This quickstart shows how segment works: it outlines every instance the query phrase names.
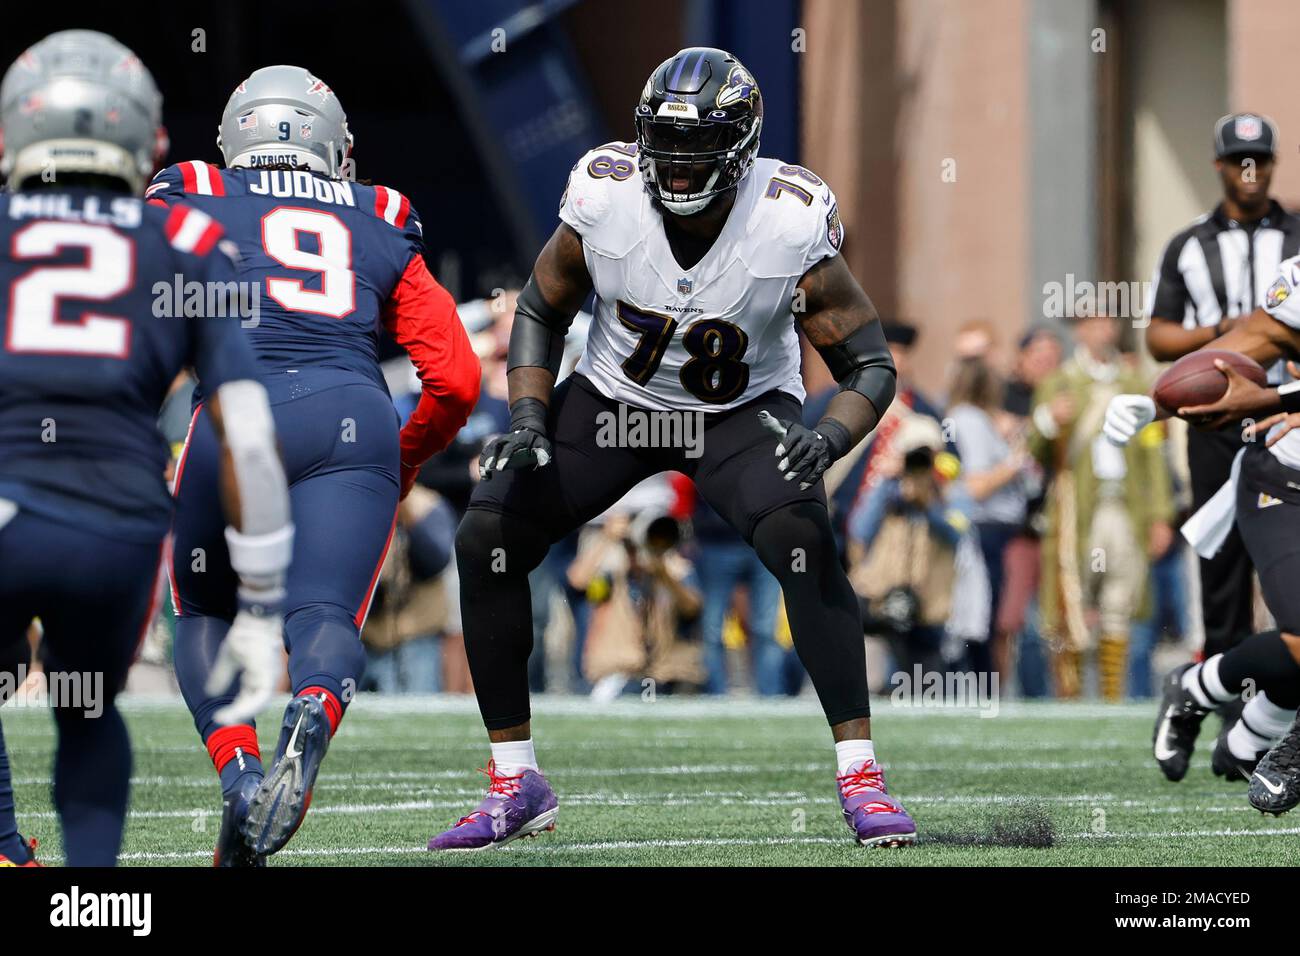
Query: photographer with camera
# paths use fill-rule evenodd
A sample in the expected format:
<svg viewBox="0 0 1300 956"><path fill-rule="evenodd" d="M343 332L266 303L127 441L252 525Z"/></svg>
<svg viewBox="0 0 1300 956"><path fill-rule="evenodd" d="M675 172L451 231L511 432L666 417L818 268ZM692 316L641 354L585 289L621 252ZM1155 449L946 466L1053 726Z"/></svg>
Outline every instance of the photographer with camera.
<svg viewBox="0 0 1300 956"><path fill-rule="evenodd" d="M697 626L703 604L701 585L693 563L679 550L682 529L675 517L646 510L634 518L625 511L608 513L602 525L584 530L576 558L567 571L569 586L584 592L593 607L583 661L584 676L593 684L592 696L600 700L617 696L634 677L653 680L656 692L670 693L684 686L700 686L705 678Z"/></svg>
<svg viewBox="0 0 1300 956"><path fill-rule="evenodd" d="M885 637L891 647L896 669L910 674L918 664L924 672L943 670L944 626L950 615L956 572L957 548L969 524L961 514L947 504L946 478L935 462L944 447L940 425L928 416L914 415L904 420L895 434L888 459L880 463L881 479L848 518L850 579L863 604L865 631Z"/></svg>

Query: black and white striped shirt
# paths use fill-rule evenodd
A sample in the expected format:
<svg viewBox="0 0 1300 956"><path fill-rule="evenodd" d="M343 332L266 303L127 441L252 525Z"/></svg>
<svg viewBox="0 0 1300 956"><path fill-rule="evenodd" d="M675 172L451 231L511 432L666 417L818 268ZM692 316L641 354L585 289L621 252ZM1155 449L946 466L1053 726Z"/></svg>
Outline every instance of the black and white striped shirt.
<svg viewBox="0 0 1300 956"><path fill-rule="evenodd" d="M1242 224L1228 218L1220 205L1174 236L1164 248L1153 282L1150 317L1179 322L1186 328L1213 326L1226 318L1245 317L1261 305L1282 261L1300 253L1300 216L1288 212L1273 200L1267 215L1254 223Z"/></svg>

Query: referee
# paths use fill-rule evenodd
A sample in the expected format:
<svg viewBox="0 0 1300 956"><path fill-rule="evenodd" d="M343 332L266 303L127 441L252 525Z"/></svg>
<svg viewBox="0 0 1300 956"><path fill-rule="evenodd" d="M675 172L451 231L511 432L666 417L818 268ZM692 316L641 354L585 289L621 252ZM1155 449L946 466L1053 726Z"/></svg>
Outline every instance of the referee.
<svg viewBox="0 0 1300 956"><path fill-rule="evenodd" d="M1146 342L1151 355L1159 361L1174 361L1228 332L1235 323L1262 305L1281 261L1300 253L1300 218L1286 211L1268 195L1279 135L1273 121L1256 113L1237 113L1222 117L1214 126L1215 166L1223 188L1223 201L1172 238L1165 247L1156 272ZM1215 558L1200 560L1201 598L1205 635L1204 657L1223 652L1252 633L1252 565L1235 527ZM1214 432L1189 429L1188 455L1194 507L1199 508L1228 479L1231 463L1241 443L1241 430ZM1269 374L1275 384L1285 373L1280 362Z"/></svg>

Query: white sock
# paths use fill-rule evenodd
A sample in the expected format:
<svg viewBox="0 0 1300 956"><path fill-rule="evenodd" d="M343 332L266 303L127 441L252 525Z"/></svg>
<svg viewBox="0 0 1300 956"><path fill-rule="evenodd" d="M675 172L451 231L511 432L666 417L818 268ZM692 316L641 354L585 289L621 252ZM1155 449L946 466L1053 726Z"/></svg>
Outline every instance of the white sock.
<svg viewBox="0 0 1300 956"><path fill-rule="evenodd" d="M1219 665L1223 654L1217 654L1200 664L1195 665L1183 673L1181 680L1182 686L1187 690L1201 707L1212 709L1218 705L1231 701L1236 695L1225 688L1219 676Z"/></svg>
<svg viewBox="0 0 1300 956"><path fill-rule="evenodd" d="M495 743L490 743L492 757L497 773L504 775L515 775L527 769L539 771L532 738L524 740Z"/></svg>
<svg viewBox="0 0 1300 956"><path fill-rule="evenodd" d="M845 740L834 744L835 748L838 767L838 774L842 776L848 773L853 766L875 758L873 742L868 739Z"/></svg>
<svg viewBox="0 0 1300 956"><path fill-rule="evenodd" d="M1240 759L1253 759L1259 752L1269 749L1289 728L1295 716L1295 711L1283 708L1273 703L1261 692L1248 701L1238 722L1230 729L1227 740L1230 751Z"/></svg>

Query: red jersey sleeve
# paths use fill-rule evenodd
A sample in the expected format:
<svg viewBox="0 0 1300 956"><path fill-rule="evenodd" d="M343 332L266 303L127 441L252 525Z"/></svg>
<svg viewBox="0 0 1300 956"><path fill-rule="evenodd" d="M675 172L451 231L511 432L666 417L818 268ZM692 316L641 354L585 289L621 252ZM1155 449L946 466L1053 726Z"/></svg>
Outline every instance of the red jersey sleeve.
<svg viewBox="0 0 1300 956"><path fill-rule="evenodd" d="M466 421L479 396L482 369L449 293L431 276L421 255L413 255L384 307L383 324L405 350L416 367L422 386L422 397L400 434L402 470L417 469L431 456L446 447Z"/></svg>

